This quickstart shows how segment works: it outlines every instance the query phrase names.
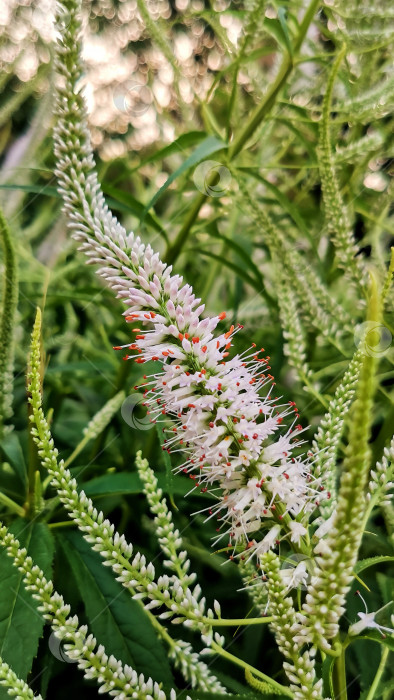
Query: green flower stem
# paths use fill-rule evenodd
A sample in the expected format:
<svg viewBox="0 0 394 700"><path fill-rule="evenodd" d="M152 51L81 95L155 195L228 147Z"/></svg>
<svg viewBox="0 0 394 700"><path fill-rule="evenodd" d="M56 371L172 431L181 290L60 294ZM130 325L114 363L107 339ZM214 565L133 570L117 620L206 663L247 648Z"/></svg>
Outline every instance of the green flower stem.
<svg viewBox="0 0 394 700"><path fill-rule="evenodd" d="M265 94L261 102L239 135L233 142L228 152L228 158L230 162L238 155L258 127L273 107L279 94L294 66L293 57L286 53L283 59L278 75ZM164 261L168 264L172 264L177 258L189 234L190 230L197 218L201 208L208 197L208 193L201 193L195 200L174 242L168 249ZM310 24L320 4L320 0L312 0L303 18L293 49L293 55L299 51ZM207 191L214 182L207 182ZM212 178L218 175L213 173Z"/></svg>
<svg viewBox="0 0 394 700"><path fill-rule="evenodd" d="M220 645L213 641L211 644L212 649L218 654L232 663L241 667L252 674L254 676L267 682L281 694L293 698L293 695L289 688L280 684L276 681L257 669L251 666L251 665L222 648Z"/></svg>
<svg viewBox="0 0 394 700"><path fill-rule="evenodd" d="M388 646L384 646L382 650L381 660L374 679L365 700L373 700L380 681L383 674L390 650Z"/></svg>
<svg viewBox="0 0 394 700"><path fill-rule="evenodd" d="M334 662L333 671L333 687L336 700L347 700L347 685L346 678L345 655L345 650L342 646L340 654L336 658Z"/></svg>
<svg viewBox="0 0 394 700"><path fill-rule="evenodd" d="M203 620L207 625L216 626L234 626L239 627L249 625L255 625L264 623L268 623L272 622L273 618L268 616L266 617L233 619L219 618L220 619L203 618Z"/></svg>
<svg viewBox="0 0 394 700"><path fill-rule="evenodd" d="M344 611L345 599L354 578L353 569L356 561L364 530L364 519L368 506L366 491L369 475L371 455L369 441L373 416L373 400L377 359L368 355L364 355L362 362L355 402L353 406L349 430L349 440L343 465L334 520L329 535L326 540L327 553L317 558L317 569L311 580L303 607L303 613L300 617L300 637L326 652L330 650L330 640L338 636L339 620ZM381 317L381 301L374 278L371 278L371 290L368 308L368 320L379 324Z"/></svg>
<svg viewBox="0 0 394 700"><path fill-rule="evenodd" d="M25 511L22 507L7 496L4 494L0 492L0 503L7 507L11 512L15 513L19 516L21 517L25 517Z"/></svg>
<svg viewBox="0 0 394 700"><path fill-rule="evenodd" d="M3 307L1 312L0 331L0 438L3 433L3 422L4 418L12 414L11 403L11 393L13 358L13 333L18 296L17 264L14 246L11 234L1 208L0 211L0 238L4 253L4 264L5 270L3 286Z"/></svg>
<svg viewBox="0 0 394 700"><path fill-rule="evenodd" d="M284 58L280 69L276 78L265 95L262 101L243 130L234 141L229 151L230 159L233 159L243 148L246 143L271 109L275 103L277 97L294 67L293 58L288 53ZM293 48L293 54L296 54L300 49L310 24L320 4L320 0L312 0L305 14L299 30L298 35Z"/></svg>

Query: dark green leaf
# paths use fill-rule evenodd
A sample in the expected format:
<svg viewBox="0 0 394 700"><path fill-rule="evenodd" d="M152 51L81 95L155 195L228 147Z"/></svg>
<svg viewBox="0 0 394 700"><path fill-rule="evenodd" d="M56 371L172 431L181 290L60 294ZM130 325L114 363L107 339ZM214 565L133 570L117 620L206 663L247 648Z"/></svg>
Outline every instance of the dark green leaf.
<svg viewBox="0 0 394 700"><path fill-rule="evenodd" d="M96 497L121 494L126 495L142 493L142 483L137 472L130 473L121 472L117 473L107 474L94 478L85 484L82 484L81 487L89 497ZM183 496L191 489L190 480L182 476L173 476L172 488L173 494ZM158 473L157 476L159 486L164 492L168 492L167 475L163 473Z"/></svg>
<svg viewBox="0 0 394 700"><path fill-rule="evenodd" d="M19 478L24 491L26 487L27 473L26 465L23 452L18 436L17 432L12 432L4 437L0 446L6 458L12 466L15 473Z"/></svg>
<svg viewBox="0 0 394 700"><path fill-rule="evenodd" d="M387 556L383 555L381 556L377 556L358 561L354 567L354 571L357 575L366 569L377 564L381 563L390 562L394 562L394 556Z"/></svg>
<svg viewBox="0 0 394 700"><path fill-rule="evenodd" d="M226 148L226 144L214 136L208 136L196 149L182 164L177 170L172 173L160 189L156 193L147 205L146 205L142 219L143 221L148 211L153 207L164 192L178 177L190 168L214 153L223 149Z"/></svg>
<svg viewBox="0 0 394 700"><path fill-rule="evenodd" d="M164 683L172 683L172 676L167 656L167 651L157 637L146 613L140 603L132 599L130 593L116 581L111 570L103 566L103 561L98 553L94 552L78 532L65 532L58 540L66 556L85 607L90 629L100 643L104 644L107 653L132 666L138 673L142 673Z"/></svg>
<svg viewBox="0 0 394 700"><path fill-rule="evenodd" d="M20 678L26 679L37 651L39 640L42 634L44 623L43 619L37 608L37 603L29 592L24 588L22 575L14 566L3 548L0 552L0 655ZM12 533L27 550L34 562L43 570L45 575L50 579L53 554L53 540L48 528L44 523L32 522L19 518L9 528ZM0 699L9 697L4 689L0 688Z"/></svg>

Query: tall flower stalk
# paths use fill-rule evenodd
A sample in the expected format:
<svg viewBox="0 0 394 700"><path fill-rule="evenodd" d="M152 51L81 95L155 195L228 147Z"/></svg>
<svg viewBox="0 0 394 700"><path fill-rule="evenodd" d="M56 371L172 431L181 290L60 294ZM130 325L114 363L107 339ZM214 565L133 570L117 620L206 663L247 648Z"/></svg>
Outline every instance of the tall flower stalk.
<svg viewBox="0 0 394 700"><path fill-rule="evenodd" d="M172 419L171 427L166 427L165 447L169 453L180 449L186 457L180 469L192 476L197 487L203 490L219 487L216 505L209 509L209 515L218 519L223 531L219 538L227 535L229 548L235 552L246 547L259 554L274 546L281 536L289 535L298 544L306 531L300 521L309 514L324 497L318 480L313 478L309 463L295 454L301 428L295 403L281 405L273 395L273 384L264 350L254 348L230 359L229 353L234 335L239 329L233 326L217 334L213 332L225 318L225 312L213 317L203 317L204 306L180 276L172 274L172 267L163 263L153 249L122 227L107 208L98 182L85 119L83 98L78 88L80 78L78 1L68 0L60 5L57 24L62 36L57 45L56 65L59 76L56 100L55 148L59 186L71 230L90 263L100 266L98 272L127 307L124 314L135 336L124 348L135 353L135 361L141 365L151 361L160 363L161 369L144 380L145 399L153 421ZM261 540L256 533L263 529L270 531ZM281 423L290 416L290 426L285 430Z"/></svg>

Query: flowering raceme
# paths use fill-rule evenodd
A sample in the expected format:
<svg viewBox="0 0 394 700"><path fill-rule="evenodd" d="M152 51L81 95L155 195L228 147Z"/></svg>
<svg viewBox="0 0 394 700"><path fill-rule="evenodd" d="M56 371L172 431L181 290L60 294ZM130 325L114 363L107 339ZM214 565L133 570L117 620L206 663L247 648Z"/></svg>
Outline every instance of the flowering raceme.
<svg viewBox="0 0 394 700"><path fill-rule="evenodd" d="M309 462L293 455L301 426L296 424L298 416L295 404L279 405L271 395L273 386L267 359L255 348L229 359L229 351L238 326L214 336L214 331L226 314L202 318L204 306L180 276L172 274L172 268L161 261L159 255L132 233L128 234L107 209L95 172L88 131L80 115L84 113L83 99L75 87L80 79L78 48L72 38L75 34L75 27L59 19L63 40L58 52L57 68L62 80L57 92L55 147L59 184L70 226L90 262L99 266L98 272L126 305L126 321L132 324L135 339L125 347L137 353L136 362L142 364L151 360L162 363L160 371L145 379L145 395L152 420L173 418L165 444L167 451L181 450L187 456L180 469L189 474L204 491L214 486L216 502L209 514L217 517L224 529L219 538L228 533L230 547L237 551L246 548L259 554L273 547L282 536L290 536L293 543L298 544L306 531L301 521L327 495L311 474ZM283 430L282 423L292 413L293 417L289 429ZM260 529L269 531L261 540L254 539ZM259 392L271 383L271 387L263 398Z"/></svg>

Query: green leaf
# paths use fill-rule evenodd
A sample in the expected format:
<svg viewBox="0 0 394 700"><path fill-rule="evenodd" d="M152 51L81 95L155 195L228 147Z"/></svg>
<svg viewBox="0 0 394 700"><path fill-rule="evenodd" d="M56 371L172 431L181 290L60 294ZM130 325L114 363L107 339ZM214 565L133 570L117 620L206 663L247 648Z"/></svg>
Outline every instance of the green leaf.
<svg viewBox="0 0 394 700"><path fill-rule="evenodd" d="M278 15L279 19L269 18L266 17L264 23L264 28L270 35L274 37L278 44L290 55L292 55L292 49L287 27L284 17L284 8L279 8L283 10L282 11L281 15L278 10Z"/></svg>
<svg viewBox="0 0 394 700"><path fill-rule="evenodd" d="M200 248L192 248L188 250L199 252L201 254L214 259L230 269L238 275L242 279L246 282L259 293L266 297L267 294L265 288L261 287L261 283L257 280L252 277L243 269L239 266L222 256L216 254L204 249Z"/></svg>
<svg viewBox="0 0 394 700"><path fill-rule="evenodd" d="M0 655L12 668L19 677L25 680L31 668L33 660L37 653L39 640L42 635L44 621L30 592L25 589L22 575L14 566L3 548L0 552ZM38 522L30 522L19 517L9 528L10 532L18 539L22 547L25 547L35 563L42 569L47 578L51 578L51 567L53 556L53 539L46 525ZM9 697L5 689L0 688L0 696L1 700Z"/></svg>
<svg viewBox="0 0 394 700"><path fill-rule="evenodd" d="M371 566L381 563L390 562L394 562L394 556L390 556L380 555L382 556L377 556L358 561L354 568L355 575L360 573Z"/></svg>
<svg viewBox="0 0 394 700"><path fill-rule="evenodd" d="M278 7L278 18L281 26L286 47L288 52L290 56L293 56L293 49L288 29L286 18L286 9L283 7Z"/></svg>
<svg viewBox="0 0 394 700"><path fill-rule="evenodd" d="M120 472L107 474L94 478L88 482L80 486L89 497L103 497L109 495L113 496L118 494L127 495L142 493L142 483L137 472L132 473ZM173 494L183 496L190 490L190 480L182 476L174 476L171 486ZM168 493L167 473L157 473L158 486L166 493Z"/></svg>
<svg viewBox="0 0 394 700"><path fill-rule="evenodd" d="M361 640L368 640L376 642L388 647L392 651L394 651L394 636L388 636L383 637L377 629L375 633L372 629L367 635L365 634L354 639Z"/></svg>
<svg viewBox="0 0 394 700"><path fill-rule="evenodd" d="M178 153L195 145L208 136L205 131L192 131L181 135L170 144L160 149L155 153L142 160L138 166L138 170L147 163L156 162L164 159L176 153Z"/></svg>
<svg viewBox="0 0 394 700"><path fill-rule="evenodd" d="M190 168L214 153L227 147L224 142L213 136L208 136L182 164L177 170L172 173L160 189L156 193L146 206L142 218L143 221L148 211L153 207L164 192L178 177Z"/></svg>
<svg viewBox="0 0 394 700"><path fill-rule="evenodd" d="M103 191L105 195L109 195L106 199L107 204L114 209L132 214L138 218L141 222L142 219L163 237L168 242L168 235L155 214L145 213L144 205L135 198L129 193L107 184L103 186Z"/></svg>
<svg viewBox="0 0 394 700"><path fill-rule="evenodd" d="M23 452L18 436L17 432L13 432L5 436L0 445L2 451L12 467L15 473L20 479L24 492L25 492L27 480L27 470Z"/></svg>
<svg viewBox="0 0 394 700"><path fill-rule="evenodd" d="M242 168L242 172L248 172L253 177L263 184L269 190L273 193L278 202L287 214L292 218L294 222L305 235L311 240L310 228L299 213L299 210L281 190L268 180L260 175L254 168Z"/></svg>
<svg viewBox="0 0 394 700"><path fill-rule="evenodd" d="M108 654L112 654L123 662L129 664L139 673L144 673L146 677L152 676L157 682L172 683L172 676L165 648L157 637L146 613L140 603L134 600L128 591L117 582L111 570L103 566L103 561L98 553L94 552L78 532L64 532L58 540L66 556L83 602L91 631L100 643L104 645Z"/></svg>

